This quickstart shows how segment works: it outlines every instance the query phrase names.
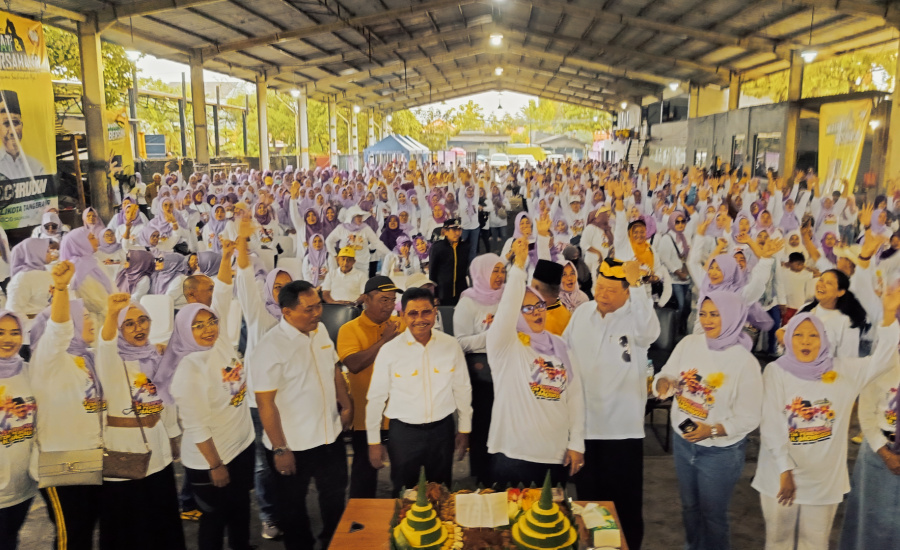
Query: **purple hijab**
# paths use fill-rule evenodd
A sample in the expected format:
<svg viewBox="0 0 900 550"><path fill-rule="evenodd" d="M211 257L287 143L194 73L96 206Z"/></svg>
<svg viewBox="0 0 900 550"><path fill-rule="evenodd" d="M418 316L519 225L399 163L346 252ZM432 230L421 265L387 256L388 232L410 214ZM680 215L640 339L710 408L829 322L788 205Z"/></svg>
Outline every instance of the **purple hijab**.
<svg viewBox="0 0 900 550"><path fill-rule="evenodd" d="M24 361L17 351L10 358L0 358L0 379L9 378L15 376L21 372L24 366ZM0 319L8 316L14 319L18 324L20 331L24 329L24 325L19 315L11 311L4 309L0 309Z"/></svg>
<svg viewBox="0 0 900 550"><path fill-rule="evenodd" d="M828 234L832 235L837 241L838 238L833 232L829 231L823 235L820 242L825 256L832 264L837 265L837 258L833 251L833 247L830 247L825 244ZM873 218L874 220L874 213Z"/></svg>
<svg viewBox="0 0 900 550"><path fill-rule="evenodd" d="M84 226L101 238L102 234L106 228L102 221L102 219L96 209L92 207L88 207L82 214L82 219ZM93 224L88 224L87 219L88 212L92 212L96 216L97 222Z"/></svg>
<svg viewBox="0 0 900 550"><path fill-rule="evenodd" d="M158 353L156 346L148 343L143 346L134 346L123 337L122 326L130 309L135 308L141 311L144 316L150 317L149 313L139 304L131 302L129 307L124 308L119 314L117 320L118 332L117 347L120 358L124 361L138 361L141 371L151 380L155 382L156 372L162 356ZM168 391L161 391L157 387L158 393L165 403L170 404L174 402Z"/></svg>
<svg viewBox="0 0 900 550"><path fill-rule="evenodd" d="M491 288L490 281L491 274L496 265L503 263L498 255L491 253L476 256L470 265L469 274L472 282L472 286L462 292L461 296L466 297L480 304L489 305L493 306L498 304L504 289L504 285L499 289L495 290Z"/></svg>
<svg viewBox="0 0 900 550"><path fill-rule="evenodd" d="M202 251L197 254L198 264L198 271L203 274L212 278L216 278L222 261L222 256L220 253L209 251Z"/></svg>
<svg viewBox="0 0 900 550"><path fill-rule="evenodd" d="M187 257L177 253L168 253L163 256L163 269L153 274L150 294L165 294L171 282L179 275L187 275L189 271Z"/></svg>
<svg viewBox="0 0 900 550"><path fill-rule="evenodd" d="M92 277L104 287L108 293L113 293L113 288L111 282L94 256L94 250L88 238L89 231L85 226L73 230L65 235L61 241L60 256L61 261L71 261L75 266L75 273L71 282L71 287L77 291L88 277Z"/></svg>
<svg viewBox="0 0 900 550"><path fill-rule="evenodd" d="M741 345L749 351L752 347L752 342L749 336L742 331L748 314L748 308L740 294L728 291L713 291L703 294L697 302L701 308L704 301L709 298L718 309L721 321L721 328L719 336L715 338L705 338L708 349L715 351L721 351L736 345Z"/></svg>
<svg viewBox="0 0 900 550"><path fill-rule="evenodd" d="M293 281L293 277L287 270L277 267L268 273L265 280L265 288L266 292L265 301L265 306L267 310L276 320L280 321L282 317L282 312L280 307L274 298L273 294L274 286L277 277L279 273L286 273Z"/></svg>
<svg viewBox="0 0 900 550"><path fill-rule="evenodd" d="M27 238L21 242L12 249L10 257L11 275L13 277L18 273L32 271L43 271L46 267L46 257L49 249L50 241L47 239L35 238Z"/></svg>
<svg viewBox="0 0 900 550"><path fill-rule="evenodd" d="M324 238L321 234L315 233L309 236L308 241L307 254L309 263L312 270L311 279L309 282L314 286L319 286L320 268L327 263L327 251L324 245ZM317 236L323 239L323 246L321 250L316 250L313 246L313 241Z"/></svg>
<svg viewBox="0 0 900 550"><path fill-rule="evenodd" d="M392 250L395 248L398 238L405 235L400 223L399 216L391 214L385 221L384 226L380 236L380 239L388 249ZM392 219L397 223L397 229L390 229L389 225Z"/></svg>
<svg viewBox="0 0 900 550"><path fill-rule="evenodd" d="M67 348L67 353L74 356L82 357L93 381L99 390L100 382L95 369L94 360L94 353L83 339L84 317L86 311L82 300L70 300L70 318L74 327L74 334ZM30 332L30 343L31 349L35 349L45 329L50 316L51 308L47 307L35 317Z"/></svg>
<svg viewBox="0 0 900 550"><path fill-rule="evenodd" d="M830 351L830 343L824 325L820 319L811 313L806 312L797 314L786 324L784 336L785 350L783 355L775 361L782 369L796 377L808 381L821 380L822 376L833 368L833 361ZM794 353L791 341L798 326L806 320L812 322L819 334L820 340L820 349L817 357L810 362L801 362Z"/></svg>
<svg viewBox="0 0 900 550"><path fill-rule="evenodd" d="M516 330L528 336L530 340L530 347L538 353L555 357L561 361L566 368L570 368L571 364L568 353L568 348L566 344L562 339L551 333L546 329L538 333L531 330L523 314L520 313L517 321ZM530 287L526 287L526 292L531 292L542 301L546 302L539 292Z"/></svg>
<svg viewBox="0 0 900 550"><path fill-rule="evenodd" d="M170 389L172 380L176 369L184 357L192 353L207 351L213 348L198 344L194 338L191 326L196 316L202 311L206 311L218 318L211 308L199 303L192 303L180 309L174 321L174 331L157 369L155 383L161 395L171 395Z"/></svg>
<svg viewBox="0 0 900 550"><path fill-rule="evenodd" d="M107 254L111 254L116 252L122 249L122 245L117 241L110 244L105 241L103 237L108 230L114 233L112 229L105 229L99 236L99 240L98 251Z"/></svg>
<svg viewBox="0 0 900 550"><path fill-rule="evenodd" d="M690 250L690 247L684 234L684 230L685 224L680 231L676 229L675 221L677 220L679 216L687 222L688 218L684 212L680 210L674 210L669 216L667 221L668 231L674 237L682 252L682 256L686 258Z"/></svg>
<svg viewBox="0 0 900 550"><path fill-rule="evenodd" d="M726 291L734 293L738 293L742 290L746 283L743 273L733 256L729 254L721 254L712 259L723 273L724 277L723 281L717 285L713 285L710 280L708 272L704 277L701 287L701 294L708 295L715 291Z"/></svg>
<svg viewBox="0 0 900 550"><path fill-rule="evenodd" d="M145 277L151 277L155 271L155 256L149 252L135 249L128 252L128 266L120 270L116 277L116 284L120 292L132 294L140 280Z"/></svg>

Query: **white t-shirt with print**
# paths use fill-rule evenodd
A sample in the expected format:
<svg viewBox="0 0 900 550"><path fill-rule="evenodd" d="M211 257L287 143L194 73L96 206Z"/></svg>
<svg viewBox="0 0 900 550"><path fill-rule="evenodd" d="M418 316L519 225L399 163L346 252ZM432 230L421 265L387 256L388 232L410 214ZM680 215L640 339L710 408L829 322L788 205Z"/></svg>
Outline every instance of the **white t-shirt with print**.
<svg viewBox="0 0 900 550"><path fill-rule="evenodd" d="M27 373L27 364L20 373L12 377L0 379L0 510L23 502L36 495L37 484L30 474L29 469L34 451L34 440L36 424L36 401L29 382Z"/></svg>

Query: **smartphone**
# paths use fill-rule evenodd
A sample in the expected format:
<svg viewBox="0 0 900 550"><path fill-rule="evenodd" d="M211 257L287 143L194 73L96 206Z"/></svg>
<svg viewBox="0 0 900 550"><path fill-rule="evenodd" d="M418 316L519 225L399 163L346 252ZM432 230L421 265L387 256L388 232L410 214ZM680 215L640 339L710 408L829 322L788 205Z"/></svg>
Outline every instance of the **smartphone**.
<svg viewBox="0 0 900 550"><path fill-rule="evenodd" d="M533 242L528 244L528 250L531 251L535 249L535 242L534 244Z"/></svg>
<svg viewBox="0 0 900 550"><path fill-rule="evenodd" d="M678 426L682 433L689 433L697 429L698 427L696 423L690 419L686 419L678 425Z"/></svg>

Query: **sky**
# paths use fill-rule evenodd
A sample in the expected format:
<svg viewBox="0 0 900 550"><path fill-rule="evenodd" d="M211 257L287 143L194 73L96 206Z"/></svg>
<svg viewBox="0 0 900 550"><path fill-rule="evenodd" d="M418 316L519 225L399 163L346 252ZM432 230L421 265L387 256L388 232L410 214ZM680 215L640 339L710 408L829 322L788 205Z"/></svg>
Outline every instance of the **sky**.
<svg viewBox="0 0 900 550"><path fill-rule="evenodd" d="M513 92L501 92L491 91L454 99L423 106L422 108L434 107L444 111L454 107L458 107L472 100L482 108L486 118L495 113L498 119L507 113L515 115L532 100L536 101L537 97ZM190 80L190 70L188 65L144 55L136 62L140 76L155 78L168 83L180 81L182 73L186 73L187 79ZM225 74L204 70L204 78L206 82L234 82L239 80ZM502 109L498 109L502 102Z"/></svg>

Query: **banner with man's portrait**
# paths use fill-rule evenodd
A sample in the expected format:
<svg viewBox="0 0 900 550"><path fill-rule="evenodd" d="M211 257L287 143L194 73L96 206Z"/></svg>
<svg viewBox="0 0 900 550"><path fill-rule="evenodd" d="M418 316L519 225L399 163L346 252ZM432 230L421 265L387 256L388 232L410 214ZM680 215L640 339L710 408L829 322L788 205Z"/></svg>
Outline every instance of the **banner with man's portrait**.
<svg viewBox="0 0 900 550"><path fill-rule="evenodd" d="M47 50L41 23L0 11L0 224L5 230L39 224L46 206L57 207L55 120L54 102Z"/></svg>

